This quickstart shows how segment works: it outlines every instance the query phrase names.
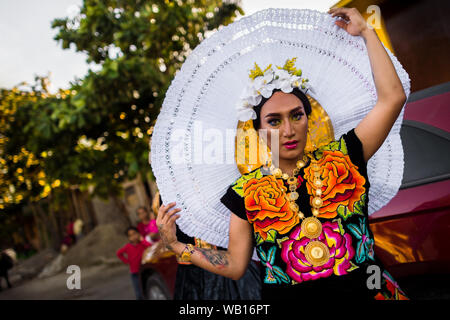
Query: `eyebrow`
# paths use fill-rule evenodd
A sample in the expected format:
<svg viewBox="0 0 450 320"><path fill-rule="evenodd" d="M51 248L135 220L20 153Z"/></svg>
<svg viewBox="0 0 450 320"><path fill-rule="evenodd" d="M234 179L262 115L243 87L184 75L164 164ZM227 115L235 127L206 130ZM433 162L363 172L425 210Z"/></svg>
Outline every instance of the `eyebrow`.
<svg viewBox="0 0 450 320"><path fill-rule="evenodd" d="M291 114L297 111L303 111L303 110L302 106L299 106L295 108L290 111ZM277 113L271 113L267 114L264 118L266 118L270 116L278 116L281 114Z"/></svg>

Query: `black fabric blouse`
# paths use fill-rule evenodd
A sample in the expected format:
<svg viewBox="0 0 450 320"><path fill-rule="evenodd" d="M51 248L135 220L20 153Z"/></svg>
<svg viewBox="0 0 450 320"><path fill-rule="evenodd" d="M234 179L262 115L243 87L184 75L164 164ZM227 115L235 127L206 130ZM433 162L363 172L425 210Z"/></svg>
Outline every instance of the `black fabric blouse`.
<svg viewBox="0 0 450 320"><path fill-rule="evenodd" d="M362 143L352 128L336 140L315 150L313 154L319 165L323 184L321 197L323 201L318 218L322 225L322 233L315 239L310 239L304 235L301 229L301 220L289 207L289 202L284 195L289 191L288 183L281 178L277 179L263 166L241 176L228 189L220 200L232 212L252 225L257 254L260 260L262 291L262 299L289 299L326 297L349 297L362 299L407 299L405 294L375 255L374 248L374 238L368 223L368 197L370 185L367 173L367 165L364 161ZM306 218L312 216L311 206L314 195L313 174L309 162L299 171L297 192L299 196L296 202ZM329 248L330 258L326 264L319 266L312 266L305 257L305 249L308 243L315 240L321 242Z"/></svg>

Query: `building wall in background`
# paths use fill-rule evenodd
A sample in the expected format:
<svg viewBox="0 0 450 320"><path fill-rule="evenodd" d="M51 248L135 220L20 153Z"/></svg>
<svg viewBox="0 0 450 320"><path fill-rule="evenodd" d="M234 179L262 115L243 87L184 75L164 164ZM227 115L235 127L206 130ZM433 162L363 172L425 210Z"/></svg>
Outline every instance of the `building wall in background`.
<svg viewBox="0 0 450 320"><path fill-rule="evenodd" d="M370 5L379 5L382 19L382 29L376 30L380 39L396 56L410 76L411 82L411 92L413 92L450 81L450 59L448 58L450 50L450 0L412 0L408 1L392 0L356 0L352 1L345 0L336 2L335 6L355 7L362 13L363 17L367 17L366 9Z"/></svg>

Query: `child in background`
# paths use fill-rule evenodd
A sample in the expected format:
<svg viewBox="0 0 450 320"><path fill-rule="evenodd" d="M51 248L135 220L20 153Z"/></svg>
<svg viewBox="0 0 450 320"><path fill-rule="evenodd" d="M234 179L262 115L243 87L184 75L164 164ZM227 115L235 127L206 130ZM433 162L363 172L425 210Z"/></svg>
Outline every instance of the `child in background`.
<svg viewBox="0 0 450 320"><path fill-rule="evenodd" d="M159 240L159 236L158 229L156 223L156 218L154 213L152 212L149 213L146 207L142 206L137 209L137 213L140 221L137 226L137 228L142 236L150 243L153 243Z"/></svg>
<svg viewBox="0 0 450 320"><path fill-rule="evenodd" d="M129 242L117 251L117 255L124 263L129 264L132 283L134 288L137 300L142 300L144 299L140 282L139 271L142 256L145 249L152 245L144 239L136 227L129 227L126 231L127 237L128 235Z"/></svg>

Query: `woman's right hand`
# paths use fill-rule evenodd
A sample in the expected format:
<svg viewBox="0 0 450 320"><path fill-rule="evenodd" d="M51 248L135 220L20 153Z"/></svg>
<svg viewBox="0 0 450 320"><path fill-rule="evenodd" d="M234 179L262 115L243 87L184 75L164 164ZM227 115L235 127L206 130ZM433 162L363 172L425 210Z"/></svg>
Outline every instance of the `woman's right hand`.
<svg viewBox="0 0 450 320"><path fill-rule="evenodd" d="M173 202L166 205L161 205L159 209L156 221L159 232L163 243L169 250L173 250L174 244L177 242L175 221L181 216L176 213L182 210L180 208L176 208L172 209L177 203Z"/></svg>

